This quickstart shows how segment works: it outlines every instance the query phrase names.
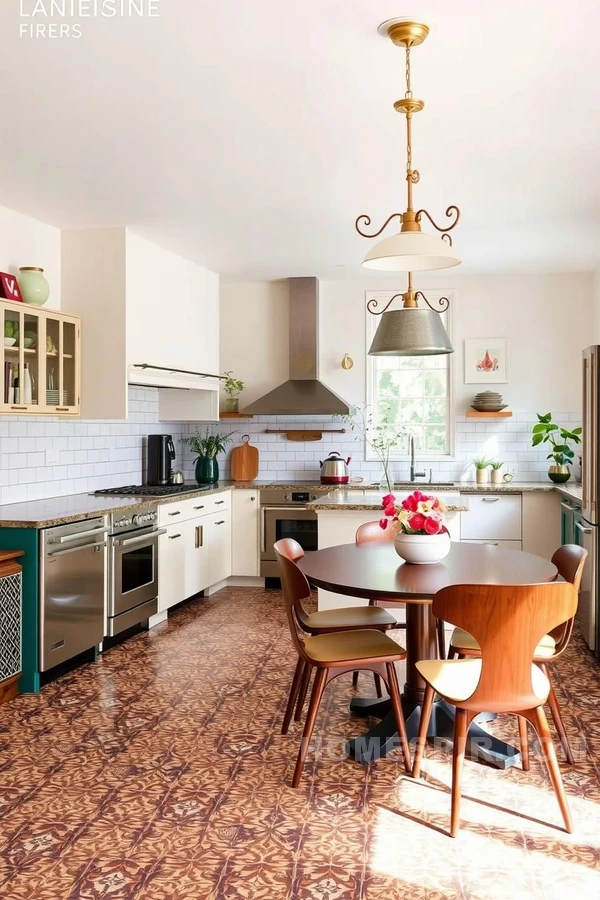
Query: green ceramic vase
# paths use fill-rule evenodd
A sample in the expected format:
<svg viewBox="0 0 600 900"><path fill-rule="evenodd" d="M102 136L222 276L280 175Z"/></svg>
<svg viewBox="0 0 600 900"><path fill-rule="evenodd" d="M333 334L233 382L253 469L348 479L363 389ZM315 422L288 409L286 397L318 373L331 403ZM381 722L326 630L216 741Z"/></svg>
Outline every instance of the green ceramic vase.
<svg viewBox="0 0 600 900"><path fill-rule="evenodd" d="M50 290L48 283L45 277L43 268L37 267L20 267L18 280L24 302L31 305L41 306L45 304L48 299Z"/></svg>
<svg viewBox="0 0 600 900"><path fill-rule="evenodd" d="M196 461L195 470L196 481L200 484L213 484L219 481L219 467L217 459L213 457L198 457Z"/></svg>

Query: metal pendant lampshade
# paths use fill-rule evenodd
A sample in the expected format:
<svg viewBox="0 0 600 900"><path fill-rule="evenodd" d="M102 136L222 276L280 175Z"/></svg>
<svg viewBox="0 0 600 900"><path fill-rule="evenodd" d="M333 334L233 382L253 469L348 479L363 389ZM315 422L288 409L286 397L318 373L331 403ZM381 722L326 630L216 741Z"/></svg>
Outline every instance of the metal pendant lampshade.
<svg viewBox="0 0 600 900"><path fill-rule="evenodd" d="M424 232L411 231L396 234L378 241L367 254L362 264L365 268L382 271L417 271L441 269L458 265L462 262L450 244L438 237Z"/></svg>
<svg viewBox="0 0 600 900"><path fill-rule="evenodd" d="M438 355L455 352L439 313L427 308L416 307L393 310L384 312L369 350L369 356L398 356Z"/></svg>

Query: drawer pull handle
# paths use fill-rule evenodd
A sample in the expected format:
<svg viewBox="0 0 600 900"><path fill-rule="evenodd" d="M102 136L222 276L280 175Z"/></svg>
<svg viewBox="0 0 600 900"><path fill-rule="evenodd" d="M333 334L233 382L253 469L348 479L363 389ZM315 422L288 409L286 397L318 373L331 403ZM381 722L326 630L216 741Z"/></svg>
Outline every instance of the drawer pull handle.
<svg viewBox="0 0 600 900"><path fill-rule="evenodd" d="M169 515L170 517L180 515L180 511L174 511L176 512L172 512L168 513L168 517Z"/></svg>
<svg viewBox="0 0 600 900"><path fill-rule="evenodd" d="M218 525L225 524L225 520L222 520L215 522L215 525Z"/></svg>
<svg viewBox="0 0 600 900"><path fill-rule="evenodd" d="M18 410L26 410L29 408L26 406L11 405L11 409Z"/></svg>
<svg viewBox="0 0 600 900"><path fill-rule="evenodd" d="M200 510L205 508L204 505L199 505L201 506L196 506L192 509L196 510Z"/></svg>
<svg viewBox="0 0 600 900"><path fill-rule="evenodd" d="M487 541L486 540L485 545L492 546L498 546L498 542L493 542Z"/></svg>
<svg viewBox="0 0 600 900"><path fill-rule="evenodd" d="M56 407L56 411L69 411L69 407Z"/></svg>
<svg viewBox="0 0 600 900"><path fill-rule="evenodd" d="M501 498L495 497L485 497L481 499L483 499L483 502L499 502L497 501Z"/></svg>
<svg viewBox="0 0 600 900"><path fill-rule="evenodd" d="M215 505L221 505L225 503L225 501L215 501Z"/></svg>
<svg viewBox="0 0 600 900"><path fill-rule="evenodd" d="M203 527L205 527L201 525L195 527L195 548L198 549L203 547Z"/></svg>
<svg viewBox="0 0 600 900"><path fill-rule="evenodd" d="M179 532L178 534L172 535L169 536L169 540L173 540L181 537L181 535Z"/></svg>

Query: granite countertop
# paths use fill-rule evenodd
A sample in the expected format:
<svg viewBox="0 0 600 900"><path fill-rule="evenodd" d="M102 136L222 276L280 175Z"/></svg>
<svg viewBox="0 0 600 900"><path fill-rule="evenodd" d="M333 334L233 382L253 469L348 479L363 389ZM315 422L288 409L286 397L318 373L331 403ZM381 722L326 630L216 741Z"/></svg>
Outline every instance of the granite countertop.
<svg viewBox="0 0 600 900"><path fill-rule="evenodd" d="M9 528L32 528L36 529L56 526L107 514L117 511L125 511L147 503L160 505L201 495L207 496L231 489L230 483L219 483L207 490L199 490L195 483L190 485L190 490L174 496L160 497L96 495L85 493L5 505L0 505L0 527Z"/></svg>
<svg viewBox="0 0 600 900"><path fill-rule="evenodd" d="M11 528L46 528L133 508L142 504L153 503L160 505L200 495L207 496L232 489L272 489L304 491L313 491L317 488L324 494L306 506L317 510L336 509L357 510L381 510L381 491L372 484L361 482L353 482L339 488L308 481L304 483L294 482L289 483L261 481L245 482L222 481L206 490L199 490L195 482L189 484L189 490L180 494L160 497L94 495L85 493L11 504L0 505L0 527ZM581 485L575 484L555 485L549 482L513 482L497 485L479 485L475 482L438 484L399 482L394 485L394 490L403 491L421 490L433 493L520 493L528 491L557 491L573 500L581 501ZM450 504L448 510L454 512L468 511L468 506L461 504Z"/></svg>
<svg viewBox="0 0 600 900"><path fill-rule="evenodd" d="M348 492L344 489L337 489L328 494L307 504L307 508L319 511L343 510L350 511L359 511L382 510L381 497L380 491L370 491L366 490L359 494L355 491ZM470 508L466 505L457 503L445 503L448 512L466 512ZM458 494L458 490L446 491L438 491L437 495L443 499L443 493Z"/></svg>

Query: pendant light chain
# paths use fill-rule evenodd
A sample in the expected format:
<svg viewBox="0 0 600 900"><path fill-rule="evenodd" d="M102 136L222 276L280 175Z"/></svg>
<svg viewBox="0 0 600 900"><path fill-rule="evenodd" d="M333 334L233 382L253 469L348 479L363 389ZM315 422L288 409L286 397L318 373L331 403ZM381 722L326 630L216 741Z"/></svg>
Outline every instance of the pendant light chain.
<svg viewBox="0 0 600 900"><path fill-rule="evenodd" d="M412 114L410 108L406 110L406 129L407 141L406 146L407 158L406 169L407 191L407 210L413 212L413 192L412 187L419 179L419 173L412 168ZM413 94L411 85L410 45L407 44L405 52L405 72L406 86L405 97L408 101L413 98Z"/></svg>

